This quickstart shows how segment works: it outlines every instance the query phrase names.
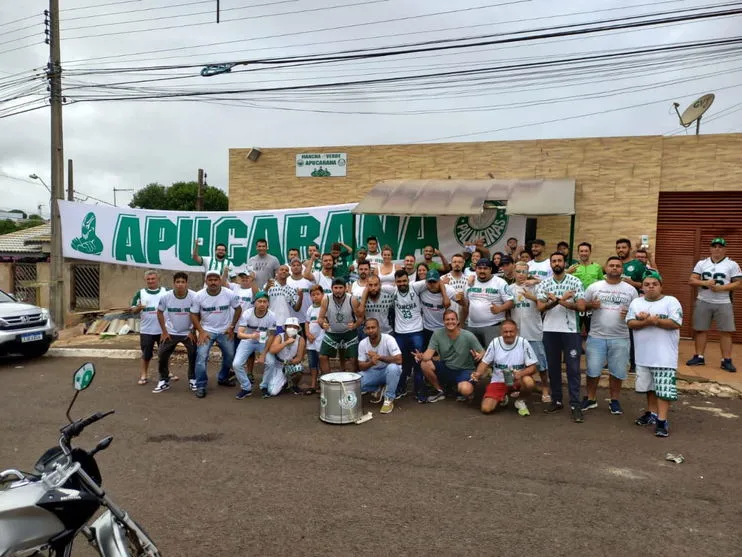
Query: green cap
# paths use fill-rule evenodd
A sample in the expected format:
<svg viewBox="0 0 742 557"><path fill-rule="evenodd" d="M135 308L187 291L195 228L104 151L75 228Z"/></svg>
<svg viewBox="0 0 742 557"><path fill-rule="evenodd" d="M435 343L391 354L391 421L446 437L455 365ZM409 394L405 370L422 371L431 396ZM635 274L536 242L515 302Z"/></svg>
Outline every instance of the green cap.
<svg viewBox="0 0 742 557"><path fill-rule="evenodd" d="M663 281L662 276L656 271L646 271L644 275L643 279L650 278L654 278L660 282L661 284Z"/></svg>
<svg viewBox="0 0 742 557"><path fill-rule="evenodd" d="M269 300L269 296L265 291L261 290L257 292L254 297L254 301L256 301L261 298L264 298Z"/></svg>
<svg viewBox="0 0 742 557"><path fill-rule="evenodd" d="M722 247L726 247L727 244L725 239L721 237L715 237L711 242L711 246L713 246L717 244L721 245Z"/></svg>

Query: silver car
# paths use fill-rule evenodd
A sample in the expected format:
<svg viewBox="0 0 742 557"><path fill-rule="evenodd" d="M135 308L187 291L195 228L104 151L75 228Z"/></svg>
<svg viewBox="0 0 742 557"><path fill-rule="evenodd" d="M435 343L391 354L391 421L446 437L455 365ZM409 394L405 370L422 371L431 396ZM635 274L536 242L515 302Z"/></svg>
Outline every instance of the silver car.
<svg viewBox="0 0 742 557"><path fill-rule="evenodd" d="M31 304L19 302L11 295L0 290L0 355L19 354L29 357L36 357L45 354L58 335L56 328L47 309L41 308Z"/></svg>

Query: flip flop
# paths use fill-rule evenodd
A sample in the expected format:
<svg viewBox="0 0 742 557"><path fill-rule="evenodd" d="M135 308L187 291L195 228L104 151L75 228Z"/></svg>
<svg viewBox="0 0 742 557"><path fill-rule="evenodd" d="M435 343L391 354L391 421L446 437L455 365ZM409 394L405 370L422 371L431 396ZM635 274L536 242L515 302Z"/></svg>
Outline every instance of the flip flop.
<svg viewBox="0 0 742 557"><path fill-rule="evenodd" d="M541 399L542 403L548 403L552 401L552 399L550 395L548 394L542 394Z"/></svg>
<svg viewBox="0 0 742 557"><path fill-rule="evenodd" d="M146 385L148 382L148 378L143 378L139 377L141 378L138 381L138 385Z"/></svg>

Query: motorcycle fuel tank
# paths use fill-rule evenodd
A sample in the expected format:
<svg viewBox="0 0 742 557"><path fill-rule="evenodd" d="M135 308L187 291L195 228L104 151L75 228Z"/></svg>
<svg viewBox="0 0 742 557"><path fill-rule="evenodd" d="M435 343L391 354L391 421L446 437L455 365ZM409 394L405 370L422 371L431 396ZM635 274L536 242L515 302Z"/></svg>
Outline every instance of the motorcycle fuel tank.
<svg viewBox="0 0 742 557"><path fill-rule="evenodd" d="M64 531L64 525L53 513L36 505L47 491L42 482L18 482L18 486L0 490L0 557L4 557L14 552L26 550L45 544L52 537Z"/></svg>

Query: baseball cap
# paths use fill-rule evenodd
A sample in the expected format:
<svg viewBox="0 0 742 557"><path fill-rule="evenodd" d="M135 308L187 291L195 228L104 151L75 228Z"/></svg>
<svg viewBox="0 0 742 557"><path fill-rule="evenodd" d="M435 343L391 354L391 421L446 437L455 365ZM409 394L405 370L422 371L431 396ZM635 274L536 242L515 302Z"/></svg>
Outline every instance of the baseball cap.
<svg viewBox="0 0 742 557"><path fill-rule="evenodd" d="M256 301L261 298L265 298L265 299L269 300L269 296L265 291L261 290L254 295L254 301Z"/></svg>
<svg viewBox="0 0 742 557"><path fill-rule="evenodd" d="M650 278L654 278L660 282L661 284L663 280L661 275L656 271L649 271L644 274L644 275L643 279Z"/></svg>
<svg viewBox="0 0 742 557"><path fill-rule="evenodd" d="M725 239L721 237L717 237L712 240L710 245L713 246L717 244L721 245L722 247L726 247L727 244Z"/></svg>
<svg viewBox="0 0 742 557"><path fill-rule="evenodd" d="M335 277L332 282L332 286L339 285L345 286L347 284L346 283L345 279L340 277Z"/></svg>
<svg viewBox="0 0 742 557"><path fill-rule="evenodd" d="M501 257L501 261L500 264L502 265L515 263L511 256L507 255L505 255Z"/></svg>
<svg viewBox="0 0 742 557"><path fill-rule="evenodd" d="M213 270L209 270L205 273L205 277L214 276L221 277L221 273L219 271L212 269Z"/></svg>
<svg viewBox="0 0 742 557"><path fill-rule="evenodd" d="M431 282L436 282L440 280L440 275L438 271L434 269L432 269L426 272L426 281Z"/></svg>
<svg viewBox="0 0 742 557"><path fill-rule="evenodd" d="M297 318L295 317L288 317L285 322L284 324L284 328L290 326L297 327L295 328L300 328L299 322Z"/></svg>
<svg viewBox="0 0 742 557"><path fill-rule="evenodd" d="M492 268L492 264L490 260L485 258L482 258L477 261L476 266L477 267L487 267Z"/></svg>

